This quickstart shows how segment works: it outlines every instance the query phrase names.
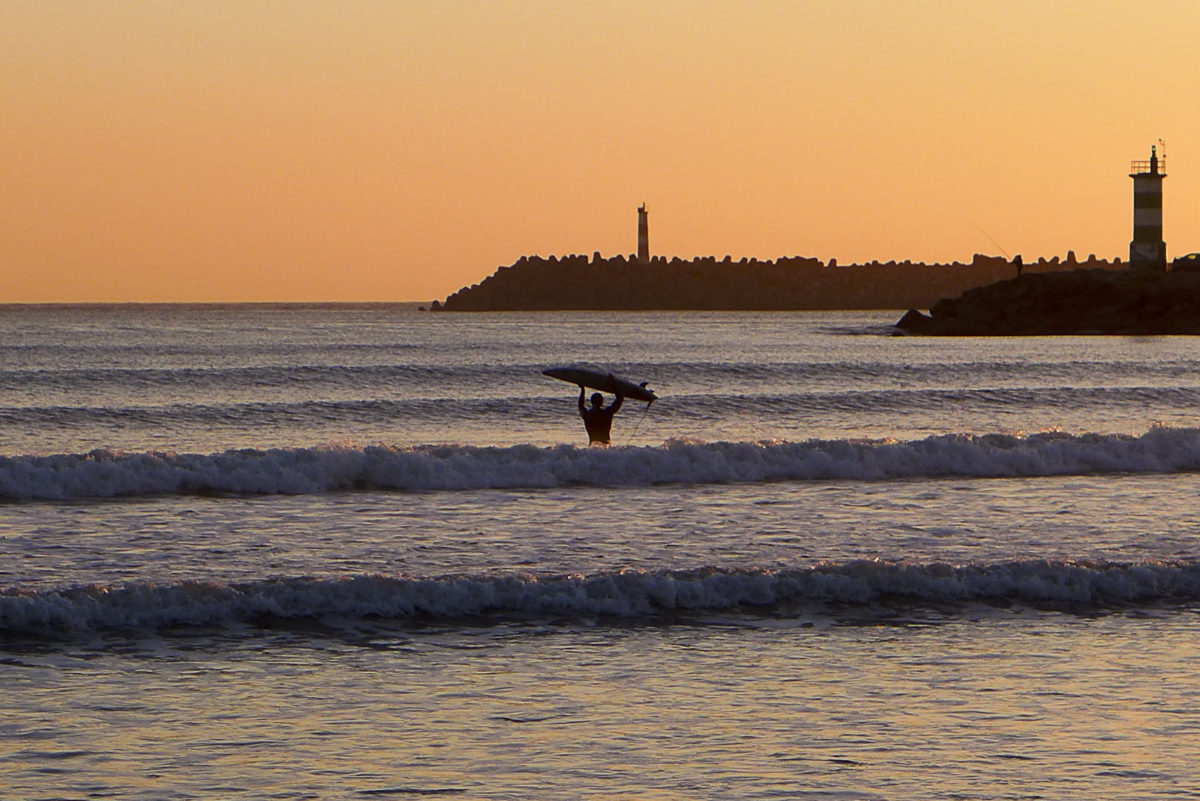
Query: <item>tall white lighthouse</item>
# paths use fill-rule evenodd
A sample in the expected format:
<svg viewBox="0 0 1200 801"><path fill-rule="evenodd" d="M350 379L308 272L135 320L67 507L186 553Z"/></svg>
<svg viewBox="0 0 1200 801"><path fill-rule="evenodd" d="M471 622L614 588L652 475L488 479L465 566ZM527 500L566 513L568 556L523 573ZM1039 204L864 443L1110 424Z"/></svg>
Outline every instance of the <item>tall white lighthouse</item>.
<svg viewBox="0 0 1200 801"><path fill-rule="evenodd" d="M1160 160L1156 147L1152 146L1150 159L1146 161L1132 161L1130 175L1134 182L1133 211L1133 238L1130 244L1129 261L1131 266L1166 271L1166 245L1163 239L1162 210L1162 180L1166 177L1165 154Z"/></svg>
<svg viewBox="0 0 1200 801"><path fill-rule="evenodd" d="M648 264L650 260L648 238L648 212L644 203L638 208L638 232L637 259L639 263Z"/></svg>

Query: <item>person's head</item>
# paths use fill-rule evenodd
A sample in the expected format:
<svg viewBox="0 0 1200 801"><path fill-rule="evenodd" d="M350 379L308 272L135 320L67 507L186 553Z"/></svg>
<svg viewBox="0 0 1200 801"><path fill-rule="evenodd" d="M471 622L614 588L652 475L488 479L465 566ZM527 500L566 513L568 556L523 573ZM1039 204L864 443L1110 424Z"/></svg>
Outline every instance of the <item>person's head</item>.
<svg viewBox="0 0 1200 801"><path fill-rule="evenodd" d="M602 408L604 400L602 393L596 392L591 397L591 403L593 408Z"/></svg>

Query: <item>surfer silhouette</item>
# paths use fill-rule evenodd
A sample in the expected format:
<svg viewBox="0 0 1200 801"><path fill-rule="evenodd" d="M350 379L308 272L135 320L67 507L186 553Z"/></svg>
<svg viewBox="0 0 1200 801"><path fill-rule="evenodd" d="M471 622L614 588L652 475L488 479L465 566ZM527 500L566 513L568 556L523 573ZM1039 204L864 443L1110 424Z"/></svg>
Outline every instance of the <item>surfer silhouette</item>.
<svg viewBox="0 0 1200 801"><path fill-rule="evenodd" d="M578 400L578 408L585 425L589 438L589 445L596 445L606 447L610 445L611 429L613 418L616 413L621 407L624 399L621 394L616 394L614 402L605 408L603 395L597 391L591 397L591 407L585 406L585 388L580 384L580 392Z"/></svg>

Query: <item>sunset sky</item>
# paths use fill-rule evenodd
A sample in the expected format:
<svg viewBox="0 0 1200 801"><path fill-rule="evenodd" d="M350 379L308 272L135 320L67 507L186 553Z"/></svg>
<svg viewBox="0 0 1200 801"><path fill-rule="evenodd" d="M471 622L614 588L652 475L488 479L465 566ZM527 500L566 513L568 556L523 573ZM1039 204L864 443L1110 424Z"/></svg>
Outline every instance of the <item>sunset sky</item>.
<svg viewBox="0 0 1200 801"><path fill-rule="evenodd" d="M1167 144L1164 225L1169 257L1200 249L1200 2L1139 0L793 0L789 2L404 0L384 2L0 0L0 143L5 154L0 196L0 302L101 301L379 301L440 299L524 255L627 254L636 250L636 207L648 204L652 253L669 256L810 256L844 263L877 260L967 261L973 253L1126 257L1131 233L1131 159L1145 159L1160 137Z"/></svg>

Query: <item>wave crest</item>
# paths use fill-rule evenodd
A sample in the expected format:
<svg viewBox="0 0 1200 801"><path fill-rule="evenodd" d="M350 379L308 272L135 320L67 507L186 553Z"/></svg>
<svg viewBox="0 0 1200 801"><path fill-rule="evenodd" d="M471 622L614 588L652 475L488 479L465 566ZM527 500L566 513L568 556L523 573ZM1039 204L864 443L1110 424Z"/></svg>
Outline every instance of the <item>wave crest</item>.
<svg viewBox="0 0 1200 801"><path fill-rule="evenodd" d="M0 594L0 633L55 636L107 629L244 624L266 619L339 618L482 623L497 619L553 620L568 616L637 620L681 613L755 612L788 617L852 610L859 619L873 615L884 619L898 607L985 604L1065 605L1082 612L1139 604L1200 600L1200 562L1083 563L1034 560L988 565L907 564L861 560L792 570L720 569L653 571L626 570L592 575L410 578L365 575L342 578L292 578L233 584L194 581L169 584L134 583L117 587L90 586L36 593L10 590Z"/></svg>
<svg viewBox="0 0 1200 801"><path fill-rule="evenodd" d="M91 452L86 454L0 457L0 498L12 501L200 493L261 494L306 494L351 489L428 491L558 487L574 485L615 486L821 480L874 480L937 477L1006 477L1072 475L1107 472L1178 472L1200 470L1200 429L1155 428L1142 435L1045 433L1030 435L943 435L915 441L814 440L805 442L700 442L675 440L656 447L579 448L572 446L477 447L473 446L357 447L337 446L266 450L233 450L211 454Z"/></svg>

